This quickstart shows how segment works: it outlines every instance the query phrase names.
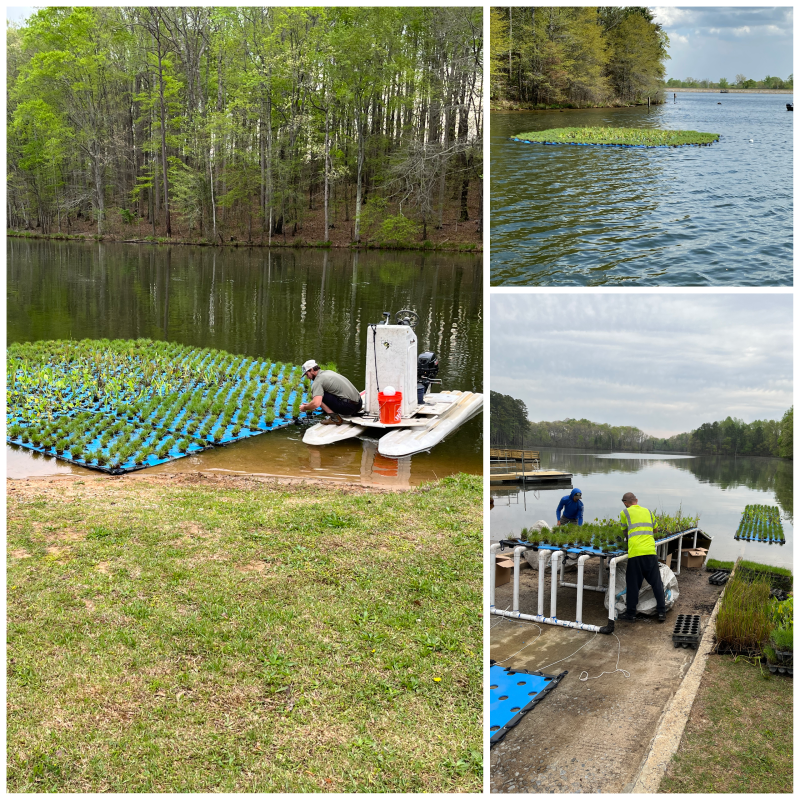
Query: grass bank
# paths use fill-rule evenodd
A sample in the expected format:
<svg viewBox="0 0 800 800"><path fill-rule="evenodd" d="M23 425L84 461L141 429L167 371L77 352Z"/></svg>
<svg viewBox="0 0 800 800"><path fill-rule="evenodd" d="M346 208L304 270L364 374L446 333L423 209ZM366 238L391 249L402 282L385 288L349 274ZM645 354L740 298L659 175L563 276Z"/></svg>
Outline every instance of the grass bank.
<svg viewBox="0 0 800 800"><path fill-rule="evenodd" d="M708 144L719 140L719 134L690 131L613 127L605 126L603 127L570 127L544 130L518 134L515 138L541 143L634 146L659 147Z"/></svg>
<svg viewBox="0 0 800 800"><path fill-rule="evenodd" d="M793 705L792 680L784 677L771 676L766 669L744 659L727 656L711 656L708 660L701 684L679 747L660 785L660 793L791 793L793 788Z"/></svg>
<svg viewBox="0 0 800 800"><path fill-rule="evenodd" d="M438 242L427 240L420 242L397 241L382 243L371 242L351 243L337 243L330 241L308 241L298 238L285 242L277 238L270 243L263 241L229 239L229 241L212 242L206 239L190 239L161 236L147 236L142 238L132 239L113 234L102 235L85 233L75 234L55 233L47 234L36 231L22 231L9 229L6 234L11 237L63 241L98 241L134 244L157 244L220 247L246 247L296 249L308 248L315 249L387 250L433 251L475 253L482 252L482 245L478 242Z"/></svg>
<svg viewBox="0 0 800 800"><path fill-rule="evenodd" d="M301 792L310 791L475 792L481 790L481 478L461 475L403 493L228 478L127 476L120 478L8 482L8 602L7 789L14 792Z"/></svg>

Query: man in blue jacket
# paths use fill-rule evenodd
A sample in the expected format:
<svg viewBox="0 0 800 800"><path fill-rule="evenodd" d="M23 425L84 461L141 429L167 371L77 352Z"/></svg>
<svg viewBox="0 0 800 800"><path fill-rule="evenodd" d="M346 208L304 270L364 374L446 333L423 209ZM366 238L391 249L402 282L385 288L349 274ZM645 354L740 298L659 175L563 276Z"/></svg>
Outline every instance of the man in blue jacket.
<svg viewBox="0 0 800 800"><path fill-rule="evenodd" d="M561 498L557 510L557 525L564 525L572 523L583 524L583 520L584 506L581 499L582 493L578 488L574 488L570 494Z"/></svg>

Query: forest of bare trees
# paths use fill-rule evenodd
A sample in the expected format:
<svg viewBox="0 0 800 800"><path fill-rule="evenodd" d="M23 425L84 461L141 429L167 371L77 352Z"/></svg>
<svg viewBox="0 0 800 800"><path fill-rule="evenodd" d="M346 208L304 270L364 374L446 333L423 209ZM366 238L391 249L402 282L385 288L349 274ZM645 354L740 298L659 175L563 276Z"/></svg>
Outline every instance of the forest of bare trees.
<svg viewBox="0 0 800 800"><path fill-rule="evenodd" d="M480 242L482 210L482 11L474 8L62 7L39 10L21 27L8 28L8 224L11 229L67 234L80 230L131 238L149 236L221 242L234 238L266 244L291 237L309 242L411 242L444 235L465 241Z"/></svg>
<svg viewBox="0 0 800 800"><path fill-rule="evenodd" d="M490 54L491 76L491 98L499 105L517 107L589 107L646 103L648 98L658 103L665 73L665 61L668 57L668 37L647 7L573 7L516 6L492 8Z"/></svg>

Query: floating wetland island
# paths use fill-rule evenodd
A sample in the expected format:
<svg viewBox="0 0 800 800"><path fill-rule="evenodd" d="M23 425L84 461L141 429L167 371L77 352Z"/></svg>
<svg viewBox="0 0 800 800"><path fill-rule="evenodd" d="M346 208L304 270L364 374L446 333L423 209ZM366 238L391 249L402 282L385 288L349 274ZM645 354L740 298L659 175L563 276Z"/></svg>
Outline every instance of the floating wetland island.
<svg viewBox="0 0 800 800"><path fill-rule="evenodd" d="M7 442L83 466L116 474L155 465L286 426L302 415L298 408L310 389L310 383L302 374L299 366L233 355L224 351L145 339L105 340L49 341L16 344L8 348Z"/></svg>
<svg viewBox="0 0 800 800"><path fill-rule="evenodd" d="M512 138L513 141L554 145L564 145L636 147L658 147L707 146L719 140L721 134L691 131L614 127L569 127L522 133Z"/></svg>

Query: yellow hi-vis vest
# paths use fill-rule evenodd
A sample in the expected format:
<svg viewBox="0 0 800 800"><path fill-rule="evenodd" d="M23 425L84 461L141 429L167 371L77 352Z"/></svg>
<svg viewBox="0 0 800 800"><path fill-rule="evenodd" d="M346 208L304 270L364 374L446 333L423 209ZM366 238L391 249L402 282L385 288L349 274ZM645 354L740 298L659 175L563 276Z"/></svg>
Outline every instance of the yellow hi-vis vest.
<svg viewBox="0 0 800 800"><path fill-rule="evenodd" d="M646 555L656 555L656 550L654 534L655 518L651 511L638 505L634 505L621 511L620 517L623 527L627 527L628 547L629 558Z"/></svg>

